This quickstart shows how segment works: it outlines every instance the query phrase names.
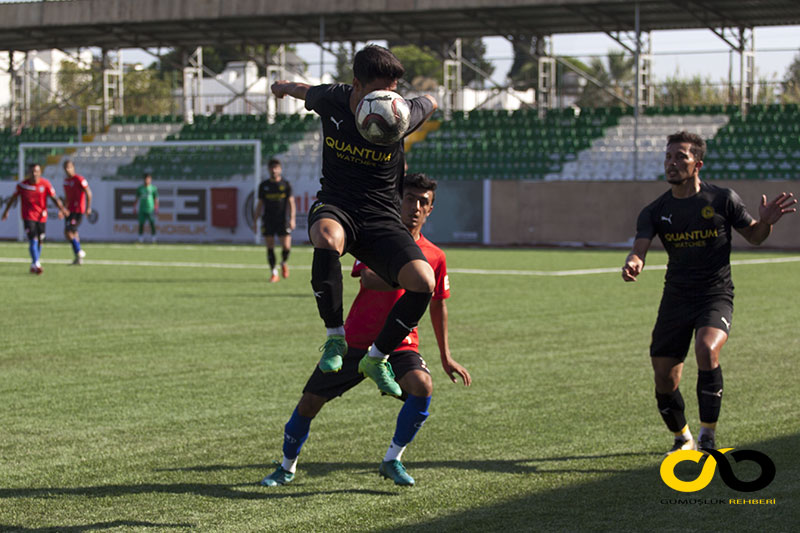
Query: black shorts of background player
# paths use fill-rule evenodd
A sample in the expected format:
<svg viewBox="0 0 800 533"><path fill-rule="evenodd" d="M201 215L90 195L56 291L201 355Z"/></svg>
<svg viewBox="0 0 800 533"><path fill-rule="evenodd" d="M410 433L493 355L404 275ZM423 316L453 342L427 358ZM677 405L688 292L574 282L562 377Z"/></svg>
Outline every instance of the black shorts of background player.
<svg viewBox="0 0 800 533"><path fill-rule="evenodd" d="M267 258L271 273L269 281L273 284L279 280L274 248L276 235L279 237L282 249L281 274L284 279L289 277L288 260L291 248L291 232L296 226L296 205L291 186L282 176L282 166L279 160L273 158L268 163L270 178L264 181L259 185L257 193L257 203L254 215L254 231L257 231L258 219L262 218L262 235L264 236L267 250Z"/></svg>
<svg viewBox="0 0 800 533"><path fill-rule="evenodd" d="M639 216L633 248L621 270L624 281L634 281L643 269L645 257L654 236L658 235L669 257L663 296L653 333L650 354L654 372L657 406L666 425L676 435L673 447L668 453L688 449L716 449L715 430L721 406L723 383L719 357L731 329L733 306L733 286L730 273L731 228L735 229L751 244L759 245L769 236L772 226L785 214L795 211L792 193L782 193L769 202L762 195L757 222L747 211L735 191L702 182L699 176L705 152L705 142L700 136L683 131L668 136L664 167L671 189L643 209ZM698 371L697 394L701 427L698 442L693 439L684 414L684 402L679 388L684 362L693 334Z"/></svg>
<svg viewBox="0 0 800 533"><path fill-rule="evenodd" d="M403 176L403 140L387 146L374 145L359 135L355 122L355 110L363 96L375 90L396 90L398 81L404 74L404 67L390 51L370 44L355 55L353 66L354 76L352 85L340 84L311 86L282 80L273 84L271 90L278 99L288 95L305 101L305 107L321 116L324 141L321 189L309 215L309 236L314 248L312 268L312 285L319 313L325 324L328 336L319 365L323 372L338 372L347 349L344 338L342 292L341 255L348 251L393 286L402 287L406 291L391 311L383 329L360 363L360 369L378 384L379 390L397 397L401 392L386 363L387 356L417 324L427 308L434 285L433 271L401 222L399 214L398 180ZM411 116L407 135L419 127L436 109L436 100L429 95L408 100ZM391 248L379 247L387 238L391 239Z"/></svg>

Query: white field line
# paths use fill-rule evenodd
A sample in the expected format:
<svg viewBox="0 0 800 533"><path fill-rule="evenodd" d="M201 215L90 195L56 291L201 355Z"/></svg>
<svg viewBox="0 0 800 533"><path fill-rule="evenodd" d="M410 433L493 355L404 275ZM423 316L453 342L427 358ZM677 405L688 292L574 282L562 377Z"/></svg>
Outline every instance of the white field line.
<svg viewBox="0 0 800 533"><path fill-rule="evenodd" d="M88 259L83 262L88 265L152 267L185 268L249 269L263 270L268 267L264 264L216 263L194 262L139 261L117 260L98 260ZM448 269L448 273L488 275L525 276L556 277L566 276L620 273L622 267L609 267L605 268L581 269L549 271L537 270L469 269L454 268ZM734 260L730 261L732 265L755 265L800 262L800 256L787 256L789 257ZM0 258L0 263L28 263L29 259L19 258ZM58 259L44 260L44 264L71 264L71 260ZM665 270L667 265L647 265L646 270ZM295 270L310 270L311 266L292 264L291 268Z"/></svg>

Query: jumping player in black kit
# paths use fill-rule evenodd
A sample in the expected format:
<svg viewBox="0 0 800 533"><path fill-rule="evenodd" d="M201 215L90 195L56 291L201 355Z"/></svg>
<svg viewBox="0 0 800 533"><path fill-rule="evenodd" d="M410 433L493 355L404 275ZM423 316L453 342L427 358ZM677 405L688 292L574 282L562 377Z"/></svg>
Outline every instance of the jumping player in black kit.
<svg viewBox="0 0 800 533"><path fill-rule="evenodd" d="M312 86L280 80L272 85L271 90L279 98L288 95L305 101L305 107L321 116L324 141L321 189L309 214L309 235L314 248L311 282L320 315L327 329L328 336L318 367L324 372L338 372L347 347L344 339L342 289L341 255L349 252L391 285L405 289L405 293L393 307L381 332L359 364L359 372L374 380L382 392L399 397L402 391L394 379L387 357L415 327L427 308L435 283L433 270L400 219L398 185L404 171L403 140L388 146L378 146L367 141L357 132L354 113L362 97L374 90L395 90L399 79L404 75L404 67L389 50L370 44L356 54L353 65L354 77L352 85L338 84ZM408 101L410 112L409 134L420 126L438 106L430 94Z"/></svg>
<svg viewBox="0 0 800 533"><path fill-rule="evenodd" d="M268 163L270 178L261 182L257 192L257 203L254 215L253 230L257 231L258 218L263 216L262 223L262 234L265 238L267 250L267 257L271 272L270 283L279 281L274 248L274 236L277 235L280 239L282 250L281 272L282 278L288 278L289 272L287 263L291 248L291 232L296 226L296 208L291 186L282 176L282 167L280 161L273 158Z"/></svg>
<svg viewBox="0 0 800 533"><path fill-rule="evenodd" d="M715 449L715 431L722 400L723 382L718 356L730 333L733 308L733 287L730 268L731 228L736 229L750 244L759 245L769 236L772 227L784 214L794 212L796 201L791 193L782 193L770 202L762 195L758 222L750 215L735 191L702 182L699 177L706 146L701 136L684 131L668 136L664 167L671 189L642 210L638 218L636 238L621 272L624 281L635 281L644 266L645 257L654 236L658 235L669 255L664 289L650 348L651 361L654 371L657 406L665 423L675 436L674 446L667 454L686 449ZM683 366L694 333L695 351L698 368L697 391L701 428L697 444L689 430L684 413L684 403L679 387Z"/></svg>

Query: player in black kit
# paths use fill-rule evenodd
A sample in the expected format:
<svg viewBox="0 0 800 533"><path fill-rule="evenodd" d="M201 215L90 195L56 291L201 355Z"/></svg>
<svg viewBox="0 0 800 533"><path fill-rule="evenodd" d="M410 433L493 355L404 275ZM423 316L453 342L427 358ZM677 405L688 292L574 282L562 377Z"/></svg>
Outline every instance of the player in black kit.
<svg viewBox="0 0 800 533"><path fill-rule="evenodd" d="M282 176L282 167L279 160L272 158L268 163L270 178L261 182L258 188L257 201L254 216L254 231L257 231L257 220L262 217L262 234L265 238L267 250L267 257L271 272L270 283L279 281L274 248L274 236L277 235L280 239L282 250L281 272L282 278L288 278L289 272L287 263L291 248L291 232L296 226L296 208L291 186Z"/></svg>
<svg viewBox="0 0 800 533"><path fill-rule="evenodd" d="M665 424L675 435L674 445L668 454L685 449L715 449L715 429L721 405L723 385L719 356L730 330L733 310L733 287L730 268L731 228L736 229L750 244L759 245L769 236L772 226L786 213L794 212L792 193L782 193L770 202L762 195L758 222L749 214L738 195L732 190L702 182L699 177L705 151L705 142L700 136L684 131L668 136L664 167L671 189L643 209L638 217L636 239L622 269L624 281L634 281L643 269L645 257L654 236L658 235L669 256L664 289L650 348L651 361L654 370L657 405ZM701 428L697 444L689 430L684 413L684 401L678 389L685 359L694 333L695 351L698 368L697 391Z"/></svg>
<svg viewBox="0 0 800 533"><path fill-rule="evenodd" d="M394 379L387 357L417 324L427 308L435 283L433 270L400 219L398 184L404 172L403 140L388 146L375 145L364 139L356 129L355 110L363 96L374 90L396 90L398 80L404 75L404 67L389 50L370 44L356 54L353 65L354 77L352 85L340 84L309 85L284 81L275 82L270 89L277 98L288 95L305 101L306 108L320 115L324 140L321 188L309 214L309 235L314 248L311 282L320 315L326 325L328 337L318 366L324 372L338 372L347 349L344 337L342 291L341 255L349 252L394 287L402 287L406 291L393 307L381 332L359 364L359 372L373 379L383 393L399 397L402 391ZM437 108L436 100L430 94L409 100L410 124L406 135L418 128Z"/></svg>

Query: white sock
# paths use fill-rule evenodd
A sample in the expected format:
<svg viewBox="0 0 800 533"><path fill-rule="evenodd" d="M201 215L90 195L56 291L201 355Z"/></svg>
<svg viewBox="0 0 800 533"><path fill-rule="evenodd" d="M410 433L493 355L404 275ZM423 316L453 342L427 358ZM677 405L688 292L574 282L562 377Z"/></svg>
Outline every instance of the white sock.
<svg viewBox="0 0 800 533"><path fill-rule="evenodd" d="M686 425L683 432L681 434L681 438L682 438L687 441L694 439L689 429L688 425Z"/></svg>
<svg viewBox="0 0 800 533"><path fill-rule="evenodd" d="M380 349L379 351L375 345L376 344L372 344L367 354L369 357L378 358L383 360L387 360L388 356L380 351Z"/></svg>
<svg viewBox="0 0 800 533"><path fill-rule="evenodd" d="M272 270L272 274L275 276L278 276L278 270L277 268L273 268Z"/></svg>
<svg viewBox="0 0 800 533"><path fill-rule="evenodd" d="M341 327L331 328L326 328L327 330L327 334L329 337L333 335L338 335L343 336L345 335L345 331L343 326L339 326ZM275 270L277 276L277 269L276 271Z"/></svg>
<svg viewBox="0 0 800 533"><path fill-rule="evenodd" d="M383 460L384 462L394 460L400 460L403 453L407 446L399 446L392 440Z"/></svg>
<svg viewBox="0 0 800 533"><path fill-rule="evenodd" d="M289 459L284 456L281 465L283 469L291 473L295 473L296 469L296 465L299 458Z"/></svg>

